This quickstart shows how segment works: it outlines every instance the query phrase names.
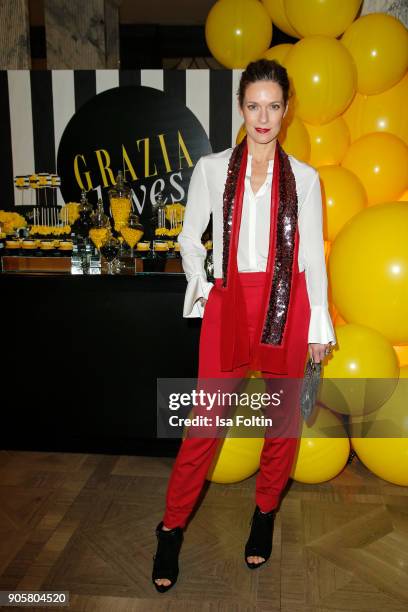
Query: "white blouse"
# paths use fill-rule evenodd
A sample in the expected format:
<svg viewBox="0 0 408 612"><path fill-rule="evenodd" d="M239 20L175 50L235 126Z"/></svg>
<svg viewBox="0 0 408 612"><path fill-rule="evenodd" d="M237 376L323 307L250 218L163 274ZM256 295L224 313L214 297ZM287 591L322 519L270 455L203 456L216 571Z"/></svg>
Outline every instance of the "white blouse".
<svg viewBox="0 0 408 612"><path fill-rule="evenodd" d="M203 317L205 306L198 300L202 297L207 298L213 286L207 279L204 264L207 252L200 240L213 214L213 257L215 278L222 278L223 222L223 195L229 159L233 149L229 149L201 157L194 168L190 182L182 232L178 235L183 268L188 282L184 303L183 317ZM336 344L336 338L328 309L327 282L322 225L322 203L319 176L315 169L289 155L289 159L295 177L298 200L299 253L298 258L299 272L305 271L305 277L311 311L308 338L308 343ZM243 204L237 256L238 270L242 272L266 271L269 245L270 203L274 160L270 160L265 182L255 195L252 190L250 182L252 166L252 155L248 153Z"/></svg>

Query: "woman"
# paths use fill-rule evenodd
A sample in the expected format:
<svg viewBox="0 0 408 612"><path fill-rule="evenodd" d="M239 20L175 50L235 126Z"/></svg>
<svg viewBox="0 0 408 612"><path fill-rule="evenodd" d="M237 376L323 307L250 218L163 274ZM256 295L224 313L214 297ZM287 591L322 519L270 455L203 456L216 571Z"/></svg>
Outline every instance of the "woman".
<svg viewBox="0 0 408 612"><path fill-rule="evenodd" d="M316 170L284 152L277 140L283 119L288 110L289 84L286 69L274 61L260 60L249 64L241 76L238 94L239 111L245 122L247 137L236 147L202 157L198 162L191 178L183 228L179 238L184 269L188 282L183 313L184 317L203 317L199 353L199 379L235 379L244 377L248 369L260 370L265 378L288 377L302 378L307 354L316 362L320 362L336 342L327 302L327 278L322 230L322 205L319 178ZM152 579L158 592L165 592L175 584L178 574L178 558L185 525L199 495L218 444L217 438L187 436L181 446L173 468L167 491L165 515L157 527L158 548L154 560ZM290 476L298 440L294 436L265 438L256 485L256 505L245 550L245 560L249 568L255 569L267 561L271 553L274 518L281 494ZM207 282L204 266L206 251L200 241L212 213L213 219L214 284Z"/></svg>

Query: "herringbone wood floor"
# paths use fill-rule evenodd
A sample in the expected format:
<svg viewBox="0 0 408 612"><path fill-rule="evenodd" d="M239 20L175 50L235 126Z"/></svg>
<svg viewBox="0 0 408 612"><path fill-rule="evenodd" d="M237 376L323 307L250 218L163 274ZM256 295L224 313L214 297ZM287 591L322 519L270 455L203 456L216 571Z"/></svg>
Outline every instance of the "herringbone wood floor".
<svg viewBox="0 0 408 612"><path fill-rule="evenodd" d="M71 598L69 610L104 611L136 611L159 610L199 612L272 612L280 610L287 612L405 612L408 608L408 489L389 484L375 477L355 458L338 477L330 482L315 486L292 483L282 502L276 521L273 553L268 565L254 572L247 569L243 560L243 549L253 508L254 477L236 485L209 485L195 514L186 531L180 559L181 571L178 584L167 594L157 594L150 580L152 559L156 544L154 529L162 517L167 480L174 459L120 456L2 451L0 457L0 590L69 590Z"/></svg>

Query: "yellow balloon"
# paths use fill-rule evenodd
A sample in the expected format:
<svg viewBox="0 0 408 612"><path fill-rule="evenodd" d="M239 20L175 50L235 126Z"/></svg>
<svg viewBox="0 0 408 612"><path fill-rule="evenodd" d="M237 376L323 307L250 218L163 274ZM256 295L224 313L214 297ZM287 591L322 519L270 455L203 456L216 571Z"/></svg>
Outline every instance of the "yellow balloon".
<svg viewBox="0 0 408 612"><path fill-rule="evenodd" d="M342 228L352 217L365 208L367 201L367 197L363 186L357 176L348 170L339 166L332 165L318 168L322 186L322 194L324 206L323 224L324 238L329 241L333 241Z"/></svg>
<svg viewBox="0 0 408 612"><path fill-rule="evenodd" d="M287 153L306 163L309 161L310 153L310 141L308 133L302 121L297 117L293 117L289 123L285 121L283 122L281 131L279 135L279 142Z"/></svg>
<svg viewBox="0 0 408 612"><path fill-rule="evenodd" d="M289 52L293 48L293 44L284 43L286 44L281 44L274 46L269 49L263 54L263 58L270 60L278 61L282 65L284 65L285 58L286 58Z"/></svg>
<svg viewBox="0 0 408 612"><path fill-rule="evenodd" d="M293 479L299 482L313 484L327 481L337 476L346 464L349 456L350 448L349 439L342 424L337 416L325 409L320 408L312 426L304 423L297 457L291 473Z"/></svg>
<svg viewBox="0 0 408 612"><path fill-rule="evenodd" d="M394 86L380 94L367 96L357 93L351 104L344 113L343 116L349 128L352 142L363 135L373 132L387 132L396 135L408 145L408 118L407 113L401 111L405 104L408 97L408 71L405 76Z"/></svg>
<svg viewBox="0 0 408 612"><path fill-rule="evenodd" d="M326 240L324 242L324 246L325 262L327 266L327 263L331 248L331 242Z"/></svg>
<svg viewBox="0 0 408 612"><path fill-rule="evenodd" d="M397 378L399 366L397 357L391 343L376 330L365 326L349 323L335 329L339 348L334 352L333 356L324 367L323 378L348 378Z"/></svg>
<svg viewBox="0 0 408 612"><path fill-rule="evenodd" d="M404 378L404 379L408 378L408 362L407 364L400 368L400 378Z"/></svg>
<svg viewBox="0 0 408 612"><path fill-rule="evenodd" d="M243 140L246 135L246 131L245 124L243 123L240 128L237 134L236 139L236 144L238 144Z"/></svg>
<svg viewBox="0 0 408 612"><path fill-rule="evenodd" d="M335 317L333 322L336 327L343 325L346 325L347 323L343 317L340 316L342 315L337 314Z"/></svg>
<svg viewBox="0 0 408 612"><path fill-rule="evenodd" d="M398 199L408 186L408 146L400 139L394 135L383 132L384 133L371 133L363 136L351 144L342 162L342 166L354 172L361 181L366 191L369 205Z"/></svg>
<svg viewBox="0 0 408 612"><path fill-rule="evenodd" d="M346 29L354 20L361 4L361 0L285 0L285 8L287 16L291 24L303 37L317 35L322 35L336 38L343 33Z"/></svg>
<svg viewBox="0 0 408 612"><path fill-rule="evenodd" d="M408 345L402 345L400 346L395 346L393 347L397 355L400 367L402 368L403 367L408 366Z"/></svg>
<svg viewBox="0 0 408 612"><path fill-rule="evenodd" d="M408 343L408 319L407 315L408 293L408 242L407 238L408 218L408 205L402 202L380 204L366 208L354 217L342 229L332 244L328 265L328 273L330 280L333 300L339 312L349 322L364 325L378 331L394 345Z"/></svg>
<svg viewBox="0 0 408 612"><path fill-rule="evenodd" d="M351 56L343 45L335 39L322 36L313 36L301 40L295 44L285 59L285 66L293 82L296 106L296 113L302 120L312 124L322 124L331 121L343 112L351 101L355 93L356 71Z"/></svg>
<svg viewBox="0 0 408 612"><path fill-rule="evenodd" d="M399 373L399 366L397 357L390 342L376 330L362 325L350 324L345 324L335 328L338 347L323 368L323 379L318 398L321 403L337 413L344 414L366 414L379 408L388 398L394 390Z"/></svg>
<svg viewBox="0 0 408 612"><path fill-rule="evenodd" d="M293 37L298 38L300 37L289 21L285 9L285 0L262 0L262 3L265 7L268 12L273 23L283 32Z"/></svg>
<svg viewBox="0 0 408 612"><path fill-rule="evenodd" d="M408 440L408 415L407 411L408 403L408 381L403 377L397 379L395 388L383 405L373 412L359 416L352 416L350 430L353 438L357 437L382 438L397 439L402 437Z"/></svg>
<svg viewBox="0 0 408 612"><path fill-rule="evenodd" d="M249 437L243 438L227 437L223 440L220 440L220 451L216 454L207 474L207 480L214 482L227 484L241 481L253 475L259 469L260 457L264 442L264 438L253 438Z"/></svg>
<svg viewBox="0 0 408 612"><path fill-rule="evenodd" d="M377 476L388 482L402 486L408 486L408 438L352 438L353 447L359 458L364 465Z"/></svg>
<svg viewBox="0 0 408 612"><path fill-rule="evenodd" d="M309 134L311 146L310 164L315 167L340 163L344 157L350 144L350 134L346 123L343 118L340 116L328 123L321 125L312 125L305 122L305 126Z"/></svg>
<svg viewBox="0 0 408 612"><path fill-rule="evenodd" d="M262 56L269 47L272 39L272 24L269 16L263 5L257 0L219 0L213 6L208 14L205 26L205 33L207 44L213 56L223 65L228 68L245 68L248 63Z"/></svg>
<svg viewBox="0 0 408 612"><path fill-rule="evenodd" d="M380 93L396 84L404 75L408 66L408 31L400 21L390 15L382 13L372 13L361 17L349 26L342 37L341 41L350 52L354 60L357 70L357 89L360 93L370 95Z"/></svg>
<svg viewBox="0 0 408 612"><path fill-rule="evenodd" d="M408 201L408 190L406 190L402 195L401 197L400 195L399 201Z"/></svg>

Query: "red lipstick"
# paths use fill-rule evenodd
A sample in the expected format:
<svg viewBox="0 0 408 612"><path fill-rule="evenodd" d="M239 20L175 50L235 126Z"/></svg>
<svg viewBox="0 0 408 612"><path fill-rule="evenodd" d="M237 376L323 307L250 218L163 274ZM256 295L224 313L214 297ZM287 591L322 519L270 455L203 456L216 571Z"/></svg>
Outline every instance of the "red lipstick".
<svg viewBox="0 0 408 612"><path fill-rule="evenodd" d="M266 133L270 131L269 127L268 129L260 128L255 128L257 132L262 133Z"/></svg>

